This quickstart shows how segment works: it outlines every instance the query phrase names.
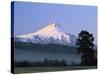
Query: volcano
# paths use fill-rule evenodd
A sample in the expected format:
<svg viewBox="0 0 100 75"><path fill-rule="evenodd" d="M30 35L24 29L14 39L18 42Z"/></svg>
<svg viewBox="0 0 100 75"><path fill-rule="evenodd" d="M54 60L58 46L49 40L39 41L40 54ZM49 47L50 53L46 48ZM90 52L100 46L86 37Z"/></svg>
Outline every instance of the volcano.
<svg viewBox="0 0 100 75"><path fill-rule="evenodd" d="M61 27L56 23L52 23L50 24L35 32L30 33L22 35L17 36L15 37L15 41L20 42L29 42L39 44L57 44L64 45L75 46L76 42L76 37L73 35L66 32L61 31Z"/></svg>

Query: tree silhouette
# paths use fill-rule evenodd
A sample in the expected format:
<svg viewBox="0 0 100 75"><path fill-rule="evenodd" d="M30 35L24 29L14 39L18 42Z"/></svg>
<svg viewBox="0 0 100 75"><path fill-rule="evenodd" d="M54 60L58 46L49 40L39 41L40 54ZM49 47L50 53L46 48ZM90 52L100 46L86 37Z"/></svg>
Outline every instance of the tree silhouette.
<svg viewBox="0 0 100 75"><path fill-rule="evenodd" d="M78 36L78 37L76 45L78 52L81 53L81 65L88 66L92 66L97 65L95 56L95 52L93 48L94 47L93 40L94 42L94 38L93 35L86 31L81 31Z"/></svg>
<svg viewBox="0 0 100 75"><path fill-rule="evenodd" d="M15 61L14 64L15 67L46 67L49 66L47 67L52 66L67 66L67 63L64 59L60 60L56 59L52 60L54 59L48 59L46 58L42 61L37 61L31 62L27 60L23 61Z"/></svg>

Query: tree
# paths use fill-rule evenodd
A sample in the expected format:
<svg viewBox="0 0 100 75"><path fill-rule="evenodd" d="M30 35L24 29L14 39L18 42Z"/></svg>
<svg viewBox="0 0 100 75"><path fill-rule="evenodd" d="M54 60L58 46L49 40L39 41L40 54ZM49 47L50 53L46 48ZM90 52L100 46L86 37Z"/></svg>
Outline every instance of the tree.
<svg viewBox="0 0 100 75"><path fill-rule="evenodd" d="M94 39L93 35L86 31L81 31L78 36L78 37L76 45L78 52L81 53L81 65L88 66L92 66L97 65L96 61L95 54L93 47L94 47L94 42L93 44Z"/></svg>

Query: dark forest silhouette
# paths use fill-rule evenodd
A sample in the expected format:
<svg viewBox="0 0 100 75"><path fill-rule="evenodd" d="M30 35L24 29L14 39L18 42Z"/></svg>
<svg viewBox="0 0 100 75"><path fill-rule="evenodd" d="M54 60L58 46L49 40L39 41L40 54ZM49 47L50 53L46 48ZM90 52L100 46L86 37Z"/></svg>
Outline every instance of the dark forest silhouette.
<svg viewBox="0 0 100 75"><path fill-rule="evenodd" d="M59 60L55 59L55 60L45 58L43 61L38 61L32 62L28 61L24 61L16 62L15 60L15 67L40 67L53 66L67 66L67 64L65 60Z"/></svg>

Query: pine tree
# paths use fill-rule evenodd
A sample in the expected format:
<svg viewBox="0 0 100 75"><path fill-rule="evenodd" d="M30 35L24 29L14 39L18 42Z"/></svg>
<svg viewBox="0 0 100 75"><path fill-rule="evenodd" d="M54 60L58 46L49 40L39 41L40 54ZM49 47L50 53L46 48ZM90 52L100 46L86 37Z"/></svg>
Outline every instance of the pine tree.
<svg viewBox="0 0 100 75"><path fill-rule="evenodd" d="M94 42L93 44L94 39L93 35L86 31L81 31L78 36L77 42L76 45L78 52L81 53L81 65L88 66L92 66L97 65L96 59L95 56L95 52L93 48L94 46Z"/></svg>

